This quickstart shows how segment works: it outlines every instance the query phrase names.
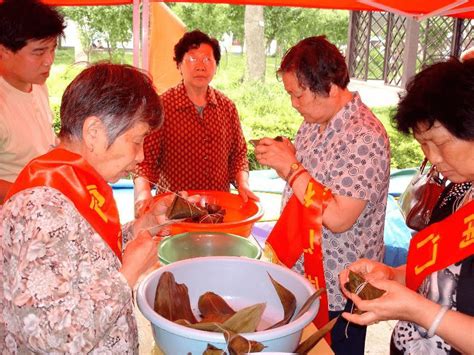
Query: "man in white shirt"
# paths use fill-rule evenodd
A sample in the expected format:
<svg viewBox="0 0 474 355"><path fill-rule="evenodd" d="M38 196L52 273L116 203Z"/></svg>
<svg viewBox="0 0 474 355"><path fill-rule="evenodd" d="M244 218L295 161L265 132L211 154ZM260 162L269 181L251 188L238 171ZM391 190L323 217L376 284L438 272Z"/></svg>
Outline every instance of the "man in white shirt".
<svg viewBox="0 0 474 355"><path fill-rule="evenodd" d="M55 145L56 139L52 126L53 115L49 106L48 92L45 83L54 60L58 36L63 34L65 26L63 17L55 9L44 4L37 0L5 0L0 6L0 205L9 188L21 170L31 159L48 151L51 146Z"/></svg>

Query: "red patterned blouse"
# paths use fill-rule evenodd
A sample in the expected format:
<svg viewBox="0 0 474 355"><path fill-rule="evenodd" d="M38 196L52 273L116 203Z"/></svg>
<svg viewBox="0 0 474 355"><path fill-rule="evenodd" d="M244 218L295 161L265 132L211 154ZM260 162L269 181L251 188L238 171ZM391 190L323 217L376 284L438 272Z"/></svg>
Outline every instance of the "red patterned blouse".
<svg viewBox="0 0 474 355"><path fill-rule="evenodd" d="M201 115L186 93L183 82L162 94L161 98L164 108L165 119L162 127L146 136L144 147L145 158L138 168L138 173L163 188L174 191L189 190L215 190L228 191L230 183L234 182L237 173L244 170L248 171L247 149L238 114L234 103L219 91L209 87L207 94L207 103Z"/></svg>

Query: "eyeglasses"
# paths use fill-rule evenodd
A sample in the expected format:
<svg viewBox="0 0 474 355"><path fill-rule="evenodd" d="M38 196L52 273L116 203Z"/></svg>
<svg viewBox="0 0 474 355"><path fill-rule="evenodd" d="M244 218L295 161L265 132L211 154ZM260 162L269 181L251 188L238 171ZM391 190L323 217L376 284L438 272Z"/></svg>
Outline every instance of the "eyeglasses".
<svg viewBox="0 0 474 355"><path fill-rule="evenodd" d="M215 63L215 62L214 58L208 57L207 56L199 58L194 56L187 56L183 59L187 62L194 65L198 63L199 62L203 63L205 65L209 65Z"/></svg>

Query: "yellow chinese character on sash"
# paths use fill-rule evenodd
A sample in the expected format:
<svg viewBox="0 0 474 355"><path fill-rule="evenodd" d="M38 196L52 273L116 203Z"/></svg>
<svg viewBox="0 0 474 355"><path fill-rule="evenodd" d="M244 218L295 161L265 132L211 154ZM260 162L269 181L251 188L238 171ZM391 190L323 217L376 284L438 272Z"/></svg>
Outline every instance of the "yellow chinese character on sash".
<svg viewBox="0 0 474 355"><path fill-rule="evenodd" d="M304 203L305 207L310 207L313 202L313 198L315 194L315 192L313 189L313 183L311 182L309 182L305 193L304 199Z"/></svg>
<svg viewBox="0 0 474 355"><path fill-rule="evenodd" d="M88 185L87 188L88 189L91 196L90 208L92 209L107 223L108 219L101 209L105 202L105 198L98 192L97 187L96 185Z"/></svg>
<svg viewBox="0 0 474 355"><path fill-rule="evenodd" d="M119 250L122 251L122 231L120 230L118 234L117 243Z"/></svg>
<svg viewBox="0 0 474 355"><path fill-rule="evenodd" d="M415 266L415 274L417 275L424 271L427 268L435 264L437 256L438 249L438 245L437 243L440 237L439 235L430 234L428 237L421 241L416 245L417 248L428 247L431 245L427 245L431 240L432 246L433 244L431 259L424 264L420 266L420 265Z"/></svg>
<svg viewBox="0 0 474 355"><path fill-rule="evenodd" d="M318 277L315 276L313 279L311 275L305 273L305 278L307 278L310 282L310 283L314 285L317 291L320 287L319 286L319 282Z"/></svg>
<svg viewBox="0 0 474 355"><path fill-rule="evenodd" d="M311 254L313 254L314 249L315 237L314 229L310 229L309 232L309 248L305 248L303 251L306 253Z"/></svg>
<svg viewBox="0 0 474 355"><path fill-rule="evenodd" d="M474 220L474 214L470 215L464 219L464 223L468 225L467 226L466 230L462 232L464 233L462 235L464 239L462 239L459 245L460 248L464 248L467 247L473 243L474 243L474 224L472 223Z"/></svg>

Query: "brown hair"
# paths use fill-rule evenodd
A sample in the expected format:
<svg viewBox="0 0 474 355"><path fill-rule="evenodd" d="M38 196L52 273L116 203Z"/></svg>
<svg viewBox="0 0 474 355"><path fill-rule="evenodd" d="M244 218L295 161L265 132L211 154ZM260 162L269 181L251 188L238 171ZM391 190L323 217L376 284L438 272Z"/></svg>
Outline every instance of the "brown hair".
<svg viewBox="0 0 474 355"><path fill-rule="evenodd" d="M5 0L0 6L0 44L12 51L16 52L25 46L29 40L40 40L52 38L62 35L65 27L64 18L56 9L36 0Z"/></svg>
<svg viewBox="0 0 474 355"><path fill-rule="evenodd" d="M70 83L63 95L60 109L61 123L61 130L59 136L63 138L81 138L83 126L85 119L91 116L96 116L100 118L106 127L110 146L115 139L138 122L148 123L151 129L159 127L163 120L162 111L162 104L150 78L143 72L131 66L106 63L98 63L84 70Z"/></svg>
<svg viewBox="0 0 474 355"><path fill-rule="evenodd" d="M195 30L190 32L185 33L175 46L174 49L174 60L177 65L181 63L185 54L190 50L198 47L202 44L207 44L212 47L214 58L218 66L221 56L219 42L214 38L209 37L208 35L198 30Z"/></svg>
<svg viewBox="0 0 474 355"><path fill-rule="evenodd" d="M288 50L282 60L280 67L277 72L278 75L289 72L294 72L301 87L308 88L314 93L326 96L329 94L331 84L336 85L345 90L349 82L349 75L346 63L344 58L336 46L329 42L325 36L317 36L304 39Z"/></svg>

